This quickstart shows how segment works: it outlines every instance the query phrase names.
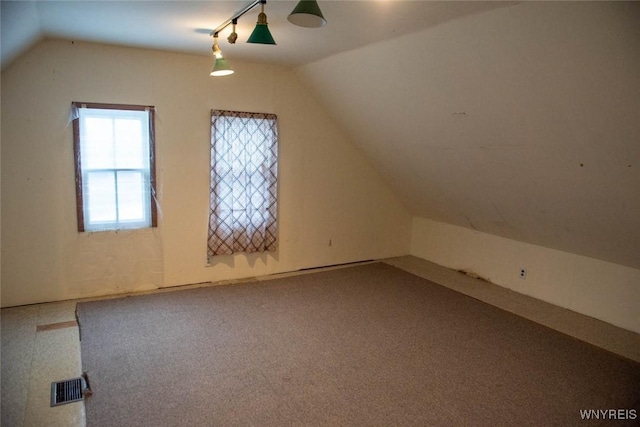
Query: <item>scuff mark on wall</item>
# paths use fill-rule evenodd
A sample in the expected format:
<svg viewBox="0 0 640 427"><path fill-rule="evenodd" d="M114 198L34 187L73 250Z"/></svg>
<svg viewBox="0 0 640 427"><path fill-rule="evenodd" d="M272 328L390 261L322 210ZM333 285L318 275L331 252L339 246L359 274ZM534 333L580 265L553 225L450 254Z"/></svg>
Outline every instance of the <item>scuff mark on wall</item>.
<svg viewBox="0 0 640 427"><path fill-rule="evenodd" d="M500 217L504 225L508 226L508 222L507 221L489 195L487 197L490 202L492 206L496 212Z"/></svg>
<svg viewBox="0 0 640 427"><path fill-rule="evenodd" d="M469 217L463 214L462 215L467 221L471 227L472 229L477 230L476 226L473 223L469 218Z"/></svg>
<svg viewBox="0 0 640 427"><path fill-rule="evenodd" d="M470 277L474 279L476 279L489 283L493 283L490 279L483 277L469 269L458 269L456 271Z"/></svg>

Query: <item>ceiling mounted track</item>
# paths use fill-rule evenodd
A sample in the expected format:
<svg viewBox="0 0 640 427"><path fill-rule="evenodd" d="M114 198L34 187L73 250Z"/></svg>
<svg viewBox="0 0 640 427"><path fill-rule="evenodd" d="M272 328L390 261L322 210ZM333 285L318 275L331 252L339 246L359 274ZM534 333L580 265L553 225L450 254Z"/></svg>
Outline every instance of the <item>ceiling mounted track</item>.
<svg viewBox="0 0 640 427"><path fill-rule="evenodd" d="M276 43L268 27L267 18L265 11L265 5L268 0L255 0L246 5L232 16L226 20L213 30L210 34L215 39L212 48L214 59L214 67L210 74L212 76L221 76L233 74L233 70L224 56L218 44L218 37L220 32L230 25L233 25L233 30L227 39L230 44L235 44L238 37L236 30L237 20L258 5L260 5L261 9L256 26L247 41L247 43L275 45ZM307 28L316 28L324 26L327 22L322 13L316 0L300 0L287 19L295 25Z"/></svg>

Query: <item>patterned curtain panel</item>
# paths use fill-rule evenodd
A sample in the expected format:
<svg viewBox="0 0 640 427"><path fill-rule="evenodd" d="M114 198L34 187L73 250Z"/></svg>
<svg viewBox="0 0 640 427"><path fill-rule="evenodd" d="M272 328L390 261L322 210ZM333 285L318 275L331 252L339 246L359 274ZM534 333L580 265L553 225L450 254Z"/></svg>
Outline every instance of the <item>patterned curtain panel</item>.
<svg viewBox="0 0 640 427"><path fill-rule="evenodd" d="M277 239L277 160L278 146L277 117L273 114L251 113L213 110L211 121L211 166L210 211L208 242L208 257L243 252L254 252L275 251Z"/></svg>

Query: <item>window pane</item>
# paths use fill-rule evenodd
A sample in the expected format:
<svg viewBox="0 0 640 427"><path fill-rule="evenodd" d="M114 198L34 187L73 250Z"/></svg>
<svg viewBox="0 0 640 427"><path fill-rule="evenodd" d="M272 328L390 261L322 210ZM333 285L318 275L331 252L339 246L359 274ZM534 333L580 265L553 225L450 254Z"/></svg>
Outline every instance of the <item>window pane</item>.
<svg viewBox="0 0 640 427"><path fill-rule="evenodd" d="M81 159L83 168L94 169L149 169L149 130L148 126L150 114L146 111L134 111L99 109L80 109L81 131Z"/></svg>
<svg viewBox="0 0 640 427"><path fill-rule="evenodd" d="M113 171L107 172L90 172L86 175L85 182L86 187L84 200L85 206L84 210L89 224L96 223L114 221L117 219L116 210L116 196L115 175Z"/></svg>
<svg viewBox="0 0 640 427"><path fill-rule="evenodd" d="M143 221L146 217L146 193L144 187L144 177L143 173L135 171L117 172L118 182L118 203L119 217L120 221Z"/></svg>
<svg viewBox="0 0 640 427"><path fill-rule="evenodd" d="M145 143L146 137L143 132L144 123L138 118L123 118L115 120L115 142L117 158L116 165L117 168L123 168L148 169L148 156L145 148L149 144Z"/></svg>
<svg viewBox="0 0 640 427"><path fill-rule="evenodd" d="M113 120L109 118L93 117L86 117L83 122L82 148L81 146L82 156L81 160L83 168L94 169L113 169L115 162L115 156L113 140Z"/></svg>

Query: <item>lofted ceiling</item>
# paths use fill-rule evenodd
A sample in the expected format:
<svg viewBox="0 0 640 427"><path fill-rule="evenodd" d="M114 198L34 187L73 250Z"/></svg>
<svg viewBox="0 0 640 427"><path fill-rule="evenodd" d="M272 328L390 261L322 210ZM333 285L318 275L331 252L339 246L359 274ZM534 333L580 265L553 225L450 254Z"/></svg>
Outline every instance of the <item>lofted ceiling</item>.
<svg viewBox="0 0 640 427"><path fill-rule="evenodd" d="M395 190L412 214L504 237L608 261L640 269L640 2L527 2L453 20L428 29L338 55L296 69L299 74L316 92L328 111L339 121ZM388 59L381 68L378 53L386 52Z"/></svg>
<svg viewBox="0 0 640 427"><path fill-rule="evenodd" d="M99 1L11 1L1 0L2 23L1 32L3 68L21 53L42 38L56 38L207 55L211 55L212 38L209 33L252 1L187 1ZM256 7L238 20L239 39L235 45L228 44L226 38L231 31L230 26L220 33L220 46L229 58L257 62L266 62L287 66L298 66L373 43L428 28L458 17L506 6L508 2L458 2L406 1L393 0L359 1L320 0L319 4L328 24L320 29L301 28L289 23L286 18L298 2L287 0L269 0L265 7L270 29L278 46L252 45L245 42L255 25L260 6Z"/></svg>
<svg viewBox="0 0 640 427"><path fill-rule="evenodd" d="M291 67L312 88L321 102L386 179L412 214L525 242L592 257L640 269L640 24L640 2L446 2L390 0L368 1L318 1L329 25L316 30L292 26L285 18L297 2L273 0L266 4L269 26L278 46L244 44L256 21L257 8L239 21L237 45L229 45L225 40L230 29L221 32L221 47L230 60L265 62ZM212 41L209 32L248 2L206 1L2 1L2 68L41 38L58 38L209 55Z"/></svg>

